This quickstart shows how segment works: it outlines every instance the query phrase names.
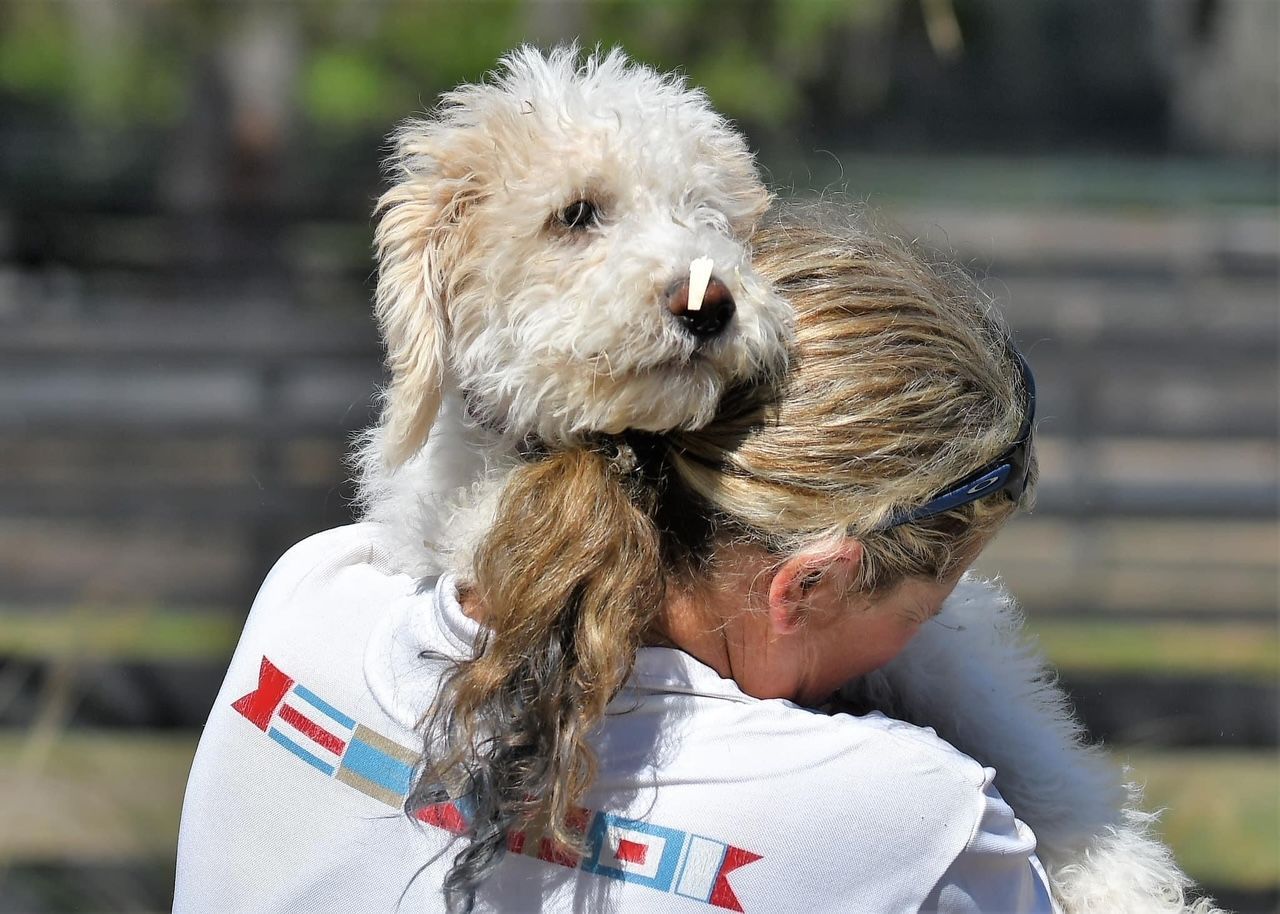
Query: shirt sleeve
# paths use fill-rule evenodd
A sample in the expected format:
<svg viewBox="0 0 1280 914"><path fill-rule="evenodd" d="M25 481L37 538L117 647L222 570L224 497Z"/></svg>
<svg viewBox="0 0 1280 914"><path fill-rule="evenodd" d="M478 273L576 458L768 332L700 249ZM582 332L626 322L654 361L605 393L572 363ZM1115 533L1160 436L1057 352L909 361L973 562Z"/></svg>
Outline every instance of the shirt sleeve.
<svg viewBox="0 0 1280 914"><path fill-rule="evenodd" d="M921 914L1061 914L1051 895L1046 874L1035 853L1036 841L1031 829L1018 819L993 785L994 770L989 768L982 795L983 809L978 823L968 843L937 884L921 908Z"/></svg>

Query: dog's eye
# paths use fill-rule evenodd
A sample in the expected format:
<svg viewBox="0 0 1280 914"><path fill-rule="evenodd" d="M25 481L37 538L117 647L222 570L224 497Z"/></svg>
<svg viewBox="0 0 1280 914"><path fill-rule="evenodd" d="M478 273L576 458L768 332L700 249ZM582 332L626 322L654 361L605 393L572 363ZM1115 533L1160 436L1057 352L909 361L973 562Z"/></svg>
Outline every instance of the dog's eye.
<svg viewBox="0 0 1280 914"><path fill-rule="evenodd" d="M586 200L578 200L565 207L558 215L558 220L564 226L571 229L584 229L599 222L599 211L593 202Z"/></svg>

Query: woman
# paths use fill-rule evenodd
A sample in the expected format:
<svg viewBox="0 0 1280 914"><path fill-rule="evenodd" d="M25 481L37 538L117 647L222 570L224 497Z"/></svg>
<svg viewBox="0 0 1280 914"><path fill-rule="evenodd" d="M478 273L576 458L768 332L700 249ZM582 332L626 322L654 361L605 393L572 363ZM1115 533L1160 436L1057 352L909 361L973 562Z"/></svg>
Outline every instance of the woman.
<svg viewBox="0 0 1280 914"><path fill-rule="evenodd" d="M760 236L756 262L797 308L796 364L776 401L749 390L730 398L712 427L669 437L617 440L536 460L512 473L463 577L421 581L393 566L379 530L367 524L319 535L293 549L264 584L195 761L184 811L176 910L486 909L502 911L1052 911L1033 836L991 786L995 774L923 730L882 717L816 714L843 682L888 662L939 609L961 574L1014 509L1033 480L1031 375L968 282L929 268L906 248L866 235L790 226Z"/></svg>

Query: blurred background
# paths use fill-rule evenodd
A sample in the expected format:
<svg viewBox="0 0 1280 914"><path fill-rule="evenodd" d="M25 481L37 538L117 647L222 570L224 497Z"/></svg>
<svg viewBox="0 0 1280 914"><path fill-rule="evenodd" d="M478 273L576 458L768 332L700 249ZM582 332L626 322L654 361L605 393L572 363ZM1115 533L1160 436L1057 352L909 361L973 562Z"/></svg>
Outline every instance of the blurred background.
<svg viewBox="0 0 1280 914"><path fill-rule="evenodd" d="M1000 303L1035 367L1042 396L1043 489L1035 513L1015 521L982 562L1012 586L1093 734L1133 768L1184 866L1231 909L1272 913L1280 899L1280 823L1277 469L1278 63L1280 4L1272 0L727 0L612 2L509 0L0 0L0 912L167 910L181 796L195 742L262 574L291 543L351 517L343 455L351 433L369 422L381 356L370 318L371 217L387 130L521 41L618 44L661 69L681 69L744 129L781 197L832 197L861 205L976 271Z"/></svg>

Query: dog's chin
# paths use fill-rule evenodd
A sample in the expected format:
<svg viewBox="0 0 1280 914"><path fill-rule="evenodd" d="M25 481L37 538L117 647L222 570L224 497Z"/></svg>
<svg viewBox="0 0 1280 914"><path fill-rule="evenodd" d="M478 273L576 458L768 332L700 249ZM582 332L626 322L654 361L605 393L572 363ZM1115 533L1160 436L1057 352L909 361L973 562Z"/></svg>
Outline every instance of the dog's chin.
<svg viewBox="0 0 1280 914"><path fill-rule="evenodd" d="M614 434L629 430L660 432L698 427L710 420L727 385L724 376L707 360L697 356L676 358L650 363L621 374L611 380L610 388L614 396L603 395L597 402L602 408L593 415L584 416L584 430ZM597 387L597 394L606 393Z"/></svg>
<svg viewBox="0 0 1280 914"><path fill-rule="evenodd" d="M663 380L679 381L682 377L686 382L695 380L708 366L708 358L700 351L696 350L691 353L675 355L664 359L643 363L624 372L629 379L643 381L645 377L657 376Z"/></svg>
<svg viewBox="0 0 1280 914"><path fill-rule="evenodd" d="M529 379L522 389L540 391L537 397L519 397L508 403L489 402L472 387L463 386L467 409L472 420L515 441L533 437L552 447L574 446L596 434L618 434L630 430L659 433L700 428L712 420L726 390L758 384L757 379L741 377L706 352L682 353L634 364L602 375L592 363L579 364L576 371L563 372L554 380L549 377ZM763 377L769 370L756 366Z"/></svg>

